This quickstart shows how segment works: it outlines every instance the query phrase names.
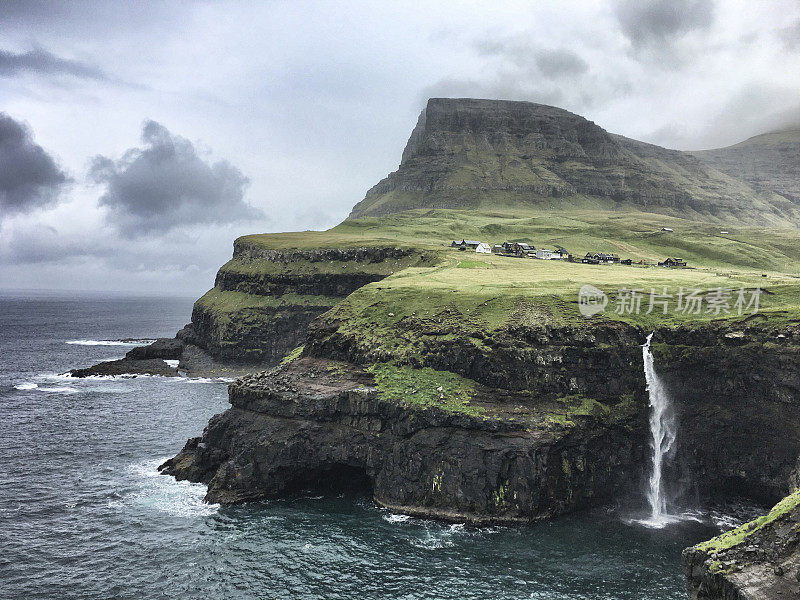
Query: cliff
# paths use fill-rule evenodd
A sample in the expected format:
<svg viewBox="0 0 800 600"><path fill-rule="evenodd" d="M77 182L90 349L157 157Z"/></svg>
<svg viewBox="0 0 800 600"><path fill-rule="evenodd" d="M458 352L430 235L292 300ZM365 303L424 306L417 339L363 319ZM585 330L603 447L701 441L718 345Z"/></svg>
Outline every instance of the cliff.
<svg viewBox="0 0 800 600"><path fill-rule="evenodd" d="M387 247L321 248L274 250L243 238L235 241L233 259L220 268L213 288L195 303L191 323L180 334L181 338L201 348L218 360L272 366L301 343L309 324L355 290L369 283L379 281L393 272L434 258L407 248Z"/></svg>
<svg viewBox="0 0 800 600"><path fill-rule="evenodd" d="M781 501L767 514L734 530L724 533L716 538L687 549L683 553L682 562L687 581L690 600L740 600L794 598L800 597L800 489Z"/></svg>
<svg viewBox="0 0 800 600"><path fill-rule="evenodd" d="M800 223L798 208L770 190L755 190L729 169L722 173L691 154L670 150L611 134L594 123L562 109L528 102L493 100L430 98L405 148L399 168L368 191L365 198L353 208L350 218L389 214L416 208L472 208L528 206L541 207L624 209L634 208L667 214L767 224Z"/></svg>
<svg viewBox="0 0 800 600"><path fill-rule="evenodd" d="M513 325L502 329L479 351L465 340L440 340L419 358L426 365L403 365L394 354L375 364L375 354L322 326L311 331L302 355L267 373L245 377L230 386L230 410L213 418L201 437L190 440L184 449L161 468L176 477L209 484L207 500L226 504L337 485L357 485L369 491L377 503L403 513L470 522L515 522L535 520L615 499L636 497L647 468L647 397L643 382L640 346L645 333L630 325L599 323L585 329ZM729 491L775 501L789 490L800 453L800 380L800 333L796 328L767 334L754 328L743 339L727 329L711 325L680 337L681 345L671 346L675 331L658 332L660 372L673 380L688 369L693 385L681 388L676 401L681 434L676 468L666 474L675 490L684 481L687 496L720 499ZM764 353L764 336L783 335L784 343ZM757 373L747 368L756 352L765 366ZM723 358L711 369L705 361ZM752 409L752 398L759 398L758 411Z"/></svg>

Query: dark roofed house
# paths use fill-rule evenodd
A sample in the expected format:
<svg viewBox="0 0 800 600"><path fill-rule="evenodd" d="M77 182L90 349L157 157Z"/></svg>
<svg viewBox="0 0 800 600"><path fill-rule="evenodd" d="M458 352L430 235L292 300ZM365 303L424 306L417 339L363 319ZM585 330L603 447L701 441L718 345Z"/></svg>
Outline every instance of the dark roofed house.
<svg viewBox="0 0 800 600"><path fill-rule="evenodd" d="M595 264L593 265L599 264L599 260L595 259L595 254L588 252L585 256L581 261L584 264Z"/></svg>
<svg viewBox="0 0 800 600"><path fill-rule="evenodd" d="M506 256L511 256L520 257L531 256L535 254L536 248L533 246L523 242L510 242L506 241L501 246L502 250L500 253Z"/></svg>
<svg viewBox="0 0 800 600"><path fill-rule="evenodd" d="M461 241L453 241L450 247L455 247L461 250L472 249L474 250L482 243L479 241L462 239Z"/></svg>
<svg viewBox="0 0 800 600"><path fill-rule="evenodd" d="M681 258L668 258L664 261L658 263L659 266L668 267L684 267L688 264Z"/></svg>
<svg viewBox="0 0 800 600"><path fill-rule="evenodd" d="M596 253L588 252L582 261L583 263L588 264L611 264L617 262L620 260L618 256L614 254L606 253Z"/></svg>

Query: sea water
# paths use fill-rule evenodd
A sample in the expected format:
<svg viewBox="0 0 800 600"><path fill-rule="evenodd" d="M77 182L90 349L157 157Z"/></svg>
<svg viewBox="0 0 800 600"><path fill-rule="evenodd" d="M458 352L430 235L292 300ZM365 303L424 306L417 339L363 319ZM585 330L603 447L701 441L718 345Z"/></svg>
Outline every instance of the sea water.
<svg viewBox="0 0 800 600"><path fill-rule="evenodd" d="M226 380L152 377L73 379L62 376L67 369L123 356L134 342L124 340L170 336L188 320L192 299L72 297L17 297L0 297L0 598L84 598L445 599L603 599L660 600L686 598L680 563L680 550L720 531L713 521L681 522L657 531L626 521L611 507L523 527L473 528L405 517L377 508L368 497L316 495L223 508L203 503L204 487L157 474L157 464L179 451L188 437L199 435L209 418L227 408ZM742 519L723 511L716 520L732 527Z"/></svg>

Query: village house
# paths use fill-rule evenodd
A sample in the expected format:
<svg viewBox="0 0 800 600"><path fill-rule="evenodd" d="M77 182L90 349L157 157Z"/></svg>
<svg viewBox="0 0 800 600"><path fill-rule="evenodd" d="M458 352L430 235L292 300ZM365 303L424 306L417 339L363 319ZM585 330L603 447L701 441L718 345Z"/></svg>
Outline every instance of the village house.
<svg viewBox="0 0 800 600"><path fill-rule="evenodd" d="M489 254L493 251L489 245L489 244L481 242L475 249L476 253Z"/></svg>
<svg viewBox="0 0 800 600"><path fill-rule="evenodd" d="M523 257L534 257L536 251L535 247L523 242L510 242L506 241L500 246L495 245L494 248L495 253L506 256Z"/></svg>
<svg viewBox="0 0 800 600"><path fill-rule="evenodd" d="M681 258L668 258L664 261L658 263L658 266L669 267L684 267L688 264Z"/></svg>
<svg viewBox="0 0 800 600"><path fill-rule="evenodd" d="M477 248L482 242L479 241L462 239L462 241L452 241L451 247L457 248L460 250L465 250L469 249L476 250Z"/></svg>
<svg viewBox="0 0 800 600"><path fill-rule="evenodd" d="M603 253L596 253L588 252L582 261L582 263L587 264L612 264L620 261L619 257L615 254Z"/></svg>
<svg viewBox="0 0 800 600"><path fill-rule="evenodd" d="M558 251L549 250L543 249L539 249L535 251L535 258L545 260L559 260L563 258L562 254Z"/></svg>

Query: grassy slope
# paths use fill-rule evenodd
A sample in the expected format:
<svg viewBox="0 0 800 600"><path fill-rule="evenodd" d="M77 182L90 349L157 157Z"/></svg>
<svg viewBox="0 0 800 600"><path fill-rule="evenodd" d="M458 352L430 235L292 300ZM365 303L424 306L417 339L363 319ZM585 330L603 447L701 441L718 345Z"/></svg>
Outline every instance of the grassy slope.
<svg viewBox="0 0 800 600"><path fill-rule="evenodd" d="M513 317L534 321L545 318L555 323L581 322L576 297L582 284L593 284L613 297L605 316L649 326L715 319L718 315L615 315L613 294L621 288L659 289L666 285L673 294L680 288L765 288L772 293L762 296L762 312L777 324L800 314L800 231L792 229L725 227L730 233L722 236L718 225L645 213L609 213L604 211L542 212L520 210L500 213L445 210L432 210L347 221L328 231L248 236L249 241L273 248L331 247L353 245L396 245L436 251L441 259L436 267L411 267L355 292L335 309L352 329L366 328L374 338L390 336L403 316L431 316L447 306L459 311L465 329L498 328ZM579 257L589 250L614 252L624 257L654 262L670 256L682 256L694 268L674 270L652 267L596 266L550 261L538 261L458 252L447 247L450 240L464 237L498 243L507 240L527 240L539 247L563 246ZM672 233L661 232L663 225L675 229Z"/></svg>

